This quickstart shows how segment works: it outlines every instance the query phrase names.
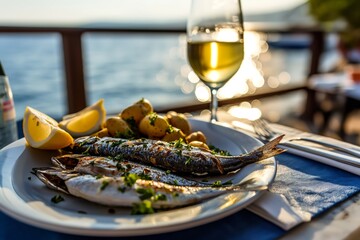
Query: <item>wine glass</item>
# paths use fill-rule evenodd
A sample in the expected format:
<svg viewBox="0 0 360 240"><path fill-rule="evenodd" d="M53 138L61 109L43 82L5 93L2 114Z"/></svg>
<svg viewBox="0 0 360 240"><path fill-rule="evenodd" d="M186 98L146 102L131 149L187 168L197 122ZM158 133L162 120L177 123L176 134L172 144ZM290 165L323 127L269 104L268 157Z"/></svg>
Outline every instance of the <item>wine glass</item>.
<svg viewBox="0 0 360 240"><path fill-rule="evenodd" d="M240 0L192 0L190 14L187 24L187 54L189 63L193 70L203 83L209 87L211 92L211 106L210 104L211 115L210 122L217 122L217 106L218 108L217 92L238 70L242 62L244 55L243 19Z"/></svg>

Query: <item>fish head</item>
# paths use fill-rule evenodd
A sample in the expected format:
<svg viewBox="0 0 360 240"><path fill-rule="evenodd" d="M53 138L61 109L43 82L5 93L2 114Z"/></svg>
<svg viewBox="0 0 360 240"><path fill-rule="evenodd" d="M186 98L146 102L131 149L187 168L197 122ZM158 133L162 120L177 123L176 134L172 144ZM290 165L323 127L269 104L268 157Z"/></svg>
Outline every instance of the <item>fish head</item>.
<svg viewBox="0 0 360 240"><path fill-rule="evenodd" d="M34 174L47 186L53 189L60 191L64 193L69 194L69 192L66 186L65 181L69 179L74 177L79 176L79 173L67 170L61 170L63 169L44 167L46 168L34 168L32 169Z"/></svg>

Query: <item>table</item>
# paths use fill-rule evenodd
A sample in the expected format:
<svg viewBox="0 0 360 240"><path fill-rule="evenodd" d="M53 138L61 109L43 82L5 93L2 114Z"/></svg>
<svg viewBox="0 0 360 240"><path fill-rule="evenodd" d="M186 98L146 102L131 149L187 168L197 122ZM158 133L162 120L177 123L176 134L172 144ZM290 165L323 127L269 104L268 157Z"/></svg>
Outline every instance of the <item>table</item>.
<svg viewBox="0 0 360 240"><path fill-rule="evenodd" d="M359 221L360 213L360 194L357 195L328 212L322 216L308 223L305 223L286 233L282 237L282 239L342 239L346 238L351 239L359 239L360 233L360 225ZM234 229L225 225L227 224L231 225L233 221L242 221L244 218L247 221L266 221L259 218L247 210L244 210L240 213L226 218L222 220L199 227L183 231L177 236L177 232L167 234L144 237L120 238L121 239L160 239L183 239L187 237L190 239L210 239L243 239L240 233L243 229ZM72 240L99 239L94 237L83 237L57 233L32 227L17 221L0 212L0 222L2 226L0 230L0 239L40 239L65 239ZM272 235L265 236L260 236L256 239L271 239ZM265 227L272 228L271 223L262 222ZM282 229L277 229L275 234L281 233ZM201 234L206 231L209 233L203 235ZM107 240L112 238L103 238Z"/></svg>
<svg viewBox="0 0 360 240"><path fill-rule="evenodd" d="M340 124L338 132L339 136L343 138L346 136L345 125L352 112L360 108L360 84L351 80L346 72L336 73L318 74L311 77L309 81L309 93L308 97L313 99L314 104L313 115L317 112L322 114L323 120L318 133L324 133L329 126L329 122L332 116L338 113L340 116Z"/></svg>
<svg viewBox="0 0 360 240"><path fill-rule="evenodd" d="M308 223L305 223L292 230L283 237L283 239L346 239L359 239L360 235L360 225L359 221L360 217L360 194L358 194L335 207L331 210L320 217L315 219Z"/></svg>
<svg viewBox="0 0 360 240"><path fill-rule="evenodd" d="M346 133L345 130L345 125L346 121L350 115L354 111L360 109L360 84L355 84L349 89L345 90L345 101L344 106L342 110L342 118L341 122L340 131L339 132L341 137L344 137Z"/></svg>
<svg viewBox="0 0 360 240"><path fill-rule="evenodd" d="M357 239L360 235L360 223L358 220L360 216L360 192L317 217L310 222L302 224L287 232L247 210L243 210L224 219L197 227L181 231L151 236L132 237L122 239L160 239L215 239L272 239L280 237L287 239L337 239L352 238ZM57 233L32 227L8 217L4 214L0 212L0 223L2 227L0 230L0 239L97 239L99 238L77 236ZM279 164L288 157L292 156L288 153L282 157L280 156ZM323 169L327 170L325 164Z"/></svg>

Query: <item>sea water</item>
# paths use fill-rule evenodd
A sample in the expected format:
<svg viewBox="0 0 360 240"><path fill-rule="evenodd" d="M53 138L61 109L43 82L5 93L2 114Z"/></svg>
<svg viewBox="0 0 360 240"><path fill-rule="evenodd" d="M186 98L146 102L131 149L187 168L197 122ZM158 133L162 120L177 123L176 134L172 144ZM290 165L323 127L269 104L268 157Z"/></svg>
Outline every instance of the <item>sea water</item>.
<svg viewBox="0 0 360 240"><path fill-rule="evenodd" d="M191 70L186 59L186 40L184 34L102 34L88 33L83 35L83 51L85 80L88 104L91 104L104 97L106 110L110 113L115 113L143 97L148 99L156 106L172 106L184 103L199 102L195 97L195 87L196 83L189 81L188 76ZM61 36L57 34L1 34L0 39L0 58L11 81L16 109L16 115L18 120L22 118L26 106L30 106L46 113L55 118L59 118L67 112L65 77L63 69L63 55L61 45ZM310 54L308 49L293 50L273 49L267 52L262 53L257 64L261 71L265 82L272 80L285 72L291 77L289 84L304 81L307 74ZM245 47L246 52L252 47ZM266 83L263 87L270 87Z"/></svg>
<svg viewBox="0 0 360 240"><path fill-rule="evenodd" d="M88 105L100 98L105 98L105 106L108 111L113 113L118 111L143 97L149 99L155 106L171 104L177 105L182 102L195 100L194 94L187 94L183 92L176 82L187 80L187 76L181 73L181 69L187 66L183 49L179 45L179 34L156 35L84 34L83 41L84 70ZM56 34L10 34L8 35L0 35L0 58L11 80L18 119L22 118L25 107L29 105L52 116L58 117L66 113L66 90L63 67L63 55L61 47L61 37Z"/></svg>

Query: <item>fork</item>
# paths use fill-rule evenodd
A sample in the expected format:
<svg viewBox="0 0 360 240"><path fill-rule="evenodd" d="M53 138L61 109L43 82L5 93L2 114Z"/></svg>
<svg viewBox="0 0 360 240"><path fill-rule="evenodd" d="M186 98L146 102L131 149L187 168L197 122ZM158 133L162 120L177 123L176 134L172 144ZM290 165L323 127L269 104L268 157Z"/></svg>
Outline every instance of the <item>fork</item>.
<svg viewBox="0 0 360 240"><path fill-rule="evenodd" d="M274 138L282 134L278 133L271 129L271 128L266 120L262 119L259 119L252 122L252 125L256 134L260 140L265 141L269 141ZM305 141L314 143L340 151L349 154L358 158L360 158L360 152L355 150L343 147L333 144L314 139L307 137L298 137L287 140L287 142L298 141ZM281 143L285 145L287 144L285 143Z"/></svg>
<svg viewBox="0 0 360 240"><path fill-rule="evenodd" d="M263 119L258 119L254 121L253 120L252 125L255 133L261 141L269 141L278 136L282 134L276 132L272 130L267 121Z"/></svg>

